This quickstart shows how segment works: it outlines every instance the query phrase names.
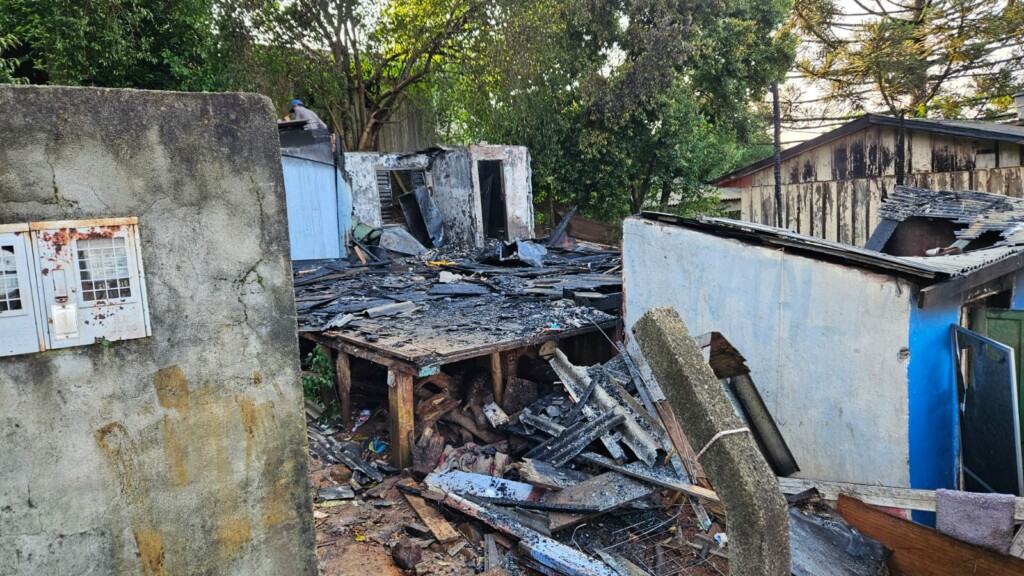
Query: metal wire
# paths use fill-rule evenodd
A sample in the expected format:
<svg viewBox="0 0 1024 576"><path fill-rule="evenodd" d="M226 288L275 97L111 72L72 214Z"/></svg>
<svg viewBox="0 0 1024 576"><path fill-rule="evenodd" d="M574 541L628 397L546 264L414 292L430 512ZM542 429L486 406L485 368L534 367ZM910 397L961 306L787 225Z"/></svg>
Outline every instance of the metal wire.
<svg viewBox="0 0 1024 576"><path fill-rule="evenodd" d="M683 536L681 523L687 510L682 505L676 505L672 514L662 521L649 525L650 520L643 520L611 532L609 538L612 543L592 551L614 554L628 560L649 574L661 576L693 575L715 573L725 575L720 565L727 568L727 560L709 553L702 559L697 551L688 546ZM658 563L658 551L659 547L661 551L661 564Z"/></svg>

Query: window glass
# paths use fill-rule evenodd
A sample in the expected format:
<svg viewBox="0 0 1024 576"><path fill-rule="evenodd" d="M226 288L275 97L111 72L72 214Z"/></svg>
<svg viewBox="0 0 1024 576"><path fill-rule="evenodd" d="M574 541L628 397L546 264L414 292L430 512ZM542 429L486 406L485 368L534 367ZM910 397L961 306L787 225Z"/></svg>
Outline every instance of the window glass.
<svg viewBox="0 0 1024 576"><path fill-rule="evenodd" d="M125 238L95 238L77 241L77 252L83 301L95 301L131 297L130 278Z"/></svg>
<svg viewBox="0 0 1024 576"><path fill-rule="evenodd" d="M22 302L20 294L20 289L14 250L14 246L10 245L2 245L0 248L0 312L18 310L22 310Z"/></svg>

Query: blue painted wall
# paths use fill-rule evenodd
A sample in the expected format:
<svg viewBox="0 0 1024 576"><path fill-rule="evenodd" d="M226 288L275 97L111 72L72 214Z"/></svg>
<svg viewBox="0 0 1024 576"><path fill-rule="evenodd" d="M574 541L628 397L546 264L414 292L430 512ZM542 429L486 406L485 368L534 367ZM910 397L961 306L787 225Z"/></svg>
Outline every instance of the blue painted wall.
<svg viewBox="0 0 1024 576"><path fill-rule="evenodd" d="M1011 308L1015 310L1020 310L1024 309L1024 271L1018 271L1014 276Z"/></svg>
<svg viewBox="0 0 1024 576"><path fill-rule="evenodd" d="M960 300L956 298L936 303L924 309L917 308L916 293L912 293L910 301L910 362L908 366L910 482L911 488L922 489L955 488L957 475L957 420L954 359L950 325L959 324ZM926 512L913 512L913 520L934 526L935 514Z"/></svg>
<svg viewBox="0 0 1024 576"><path fill-rule="evenodd" d="M286 196L292 259L297 260L339 258L346 254L347 239L351 229L352 200L349 189L339 170L332 165L319 161L283 155L282 164Z"/></svg>

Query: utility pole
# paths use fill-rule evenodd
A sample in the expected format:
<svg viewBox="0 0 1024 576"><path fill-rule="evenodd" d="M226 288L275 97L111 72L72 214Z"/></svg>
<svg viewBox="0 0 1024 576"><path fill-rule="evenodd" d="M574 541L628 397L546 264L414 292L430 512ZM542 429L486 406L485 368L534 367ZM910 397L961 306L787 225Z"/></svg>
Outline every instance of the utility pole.
<svg viewBox="0 0 1024 576"><path fill-rule="evenodd" d="M773 82L771 86L773 101L774 156L774 188L776 220L776 226L781 228L783 225L782 210L783 206L781 174L781 115L778 82Z"/></svg>

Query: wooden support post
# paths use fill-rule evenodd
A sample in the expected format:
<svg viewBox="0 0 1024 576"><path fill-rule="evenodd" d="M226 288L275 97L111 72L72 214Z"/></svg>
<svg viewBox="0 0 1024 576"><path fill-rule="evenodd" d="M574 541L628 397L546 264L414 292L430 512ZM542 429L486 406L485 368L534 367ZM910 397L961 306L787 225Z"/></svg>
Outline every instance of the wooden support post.
<svg viewBox="0 0 1024 576"><path fill-rule="evenodd" d="M332 398L331 394L337 394L337 390L331 390L331 388L325 386L320 388L319 393L321 405L326 409L336 398ZM317 343L317 347L330 363L334 362L336 351L332 348L326 345Z"/></svg>
<svg viewBox="0 0 1024 576"><path fill-rule="evenodd" d="M410 437L414 432L414 386L412 374L389 370L388 374L391 445L391 453L392 465L401 469L412 465Z"/></svg>
<svg viewBox="0 0 1024 576"><path fill-rule="evenodd" d="M503 405L504 381L502 371L501 352L492 352L490 356L493 391L494 399L499 406Z"/></svg>
<svg viewBox="0 0 1024 576"><path fill-rule="evenodd" d="M341 418L346 431L350 429L352 425L350 397L351 387L352 382L351 375L350 357L348 353L338 350L335 362L336 377L335 384L337 394L339 399Z"/></svg>

